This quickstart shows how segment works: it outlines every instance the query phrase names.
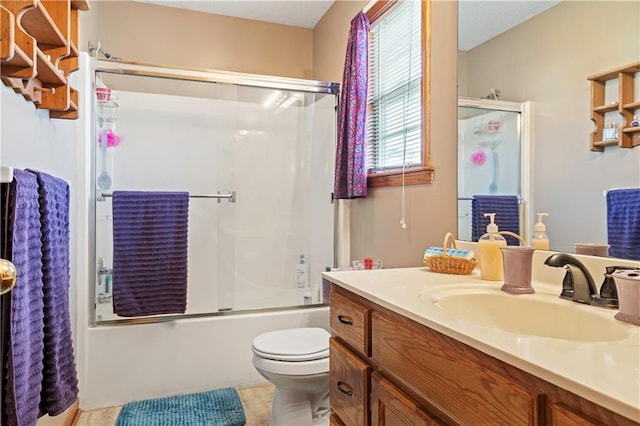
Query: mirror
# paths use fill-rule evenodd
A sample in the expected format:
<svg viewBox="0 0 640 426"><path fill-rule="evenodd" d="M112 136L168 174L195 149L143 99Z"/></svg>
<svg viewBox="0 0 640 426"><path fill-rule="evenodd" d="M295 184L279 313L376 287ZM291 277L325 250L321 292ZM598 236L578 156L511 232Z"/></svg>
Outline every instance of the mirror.
<svg viewBox="0 0 640 426"><path fill-rule="evenodd" d="M527 159L531 167L528 177L531 185L530 199L525 200L529 214L525 236L531 238L536 211L550 213L544 220L551 250L573 253L575 243L607 243L607 226L606 191L612 189L640 187L640 147L630 148L608 147L602 152L590 152L590 135L594 127L591 121L591 87L588 76L631 64L640 60L640 3L621 1L594 2L554 1L513 2L473 0L459 0L459 24L458 85L460 97L487 98L499 88L501 101L532 102L531 157ZM503 18L522 14L521 22L506 30L498 28ZM617 80L606 87L606 103L618 101ZM640 73L635 73L634 101L640 101ZM614 111L609 119L620 125L623 119ZM469 35L485 36L471 42ZM535 16L523 18L527 14ZM635 111L640 117L640 109Z"/></svg>

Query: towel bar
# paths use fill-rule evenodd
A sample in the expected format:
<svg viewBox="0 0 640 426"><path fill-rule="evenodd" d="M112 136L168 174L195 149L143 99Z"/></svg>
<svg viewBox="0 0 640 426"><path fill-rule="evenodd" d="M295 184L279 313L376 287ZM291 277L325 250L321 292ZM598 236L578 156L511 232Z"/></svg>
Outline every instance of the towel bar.
<svg viewBox="0 0 640 426"><path fill-rule="evenodd" d="M231 191L226 194L222 194L219 192L216 194L189 194L189 198L211 198L218 199L218 203L223 199L228 199L230 203L236 203L236 191ZM113 193L101 193L101 198L109 198L113 197Z"/></svg>
<svg viewBox="0 0 640 426"><path fill-rule="evenodd" d="M458 197L457 200L460 201L473 201L473 198L469 197ZM518 203L521 204L525 201L524 200L523 198L518 198Z"/></svg>

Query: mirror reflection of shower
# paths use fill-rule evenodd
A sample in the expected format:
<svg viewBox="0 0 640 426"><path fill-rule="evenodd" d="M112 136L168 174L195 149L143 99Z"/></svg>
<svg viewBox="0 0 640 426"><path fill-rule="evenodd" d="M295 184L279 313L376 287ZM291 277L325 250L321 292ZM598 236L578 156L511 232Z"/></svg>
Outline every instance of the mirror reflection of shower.
<svg viewBox="0 0 640 426"><path fill-rule="evenodd" d="M488 97L483 99L467 98L459 98L458 106L458 239L471 240L471 202L474 195L515 195L523 199L522 166L522 121L521 104L496 100L500 97L500 89L492 89Z"/></svg>
<svg viewBox="0 0 640 426"><path fill-rule="evenodd" d="M519 114L509 111L472 108L458 108L465 111L466 118L461 118L458 123L460 131L459 144L459 190L466 198L478 194L511 194L519 192L520 159L520 147L518 127L519 123Z"/></svg>

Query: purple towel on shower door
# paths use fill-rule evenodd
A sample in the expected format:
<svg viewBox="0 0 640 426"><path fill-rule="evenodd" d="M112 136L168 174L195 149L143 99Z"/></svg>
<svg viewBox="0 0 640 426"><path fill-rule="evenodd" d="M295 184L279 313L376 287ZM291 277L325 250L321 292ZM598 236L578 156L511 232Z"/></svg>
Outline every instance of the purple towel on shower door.
<svg viewBox="0 0 640 426"><path fill-rule="evenodd" d="M472 201L472 241L478 241L480 237L486 233L487 226L490 222L489 218L484 216L485 213L496 213L495 222L498 226L500 231L510 231L520 236L520 227L519 218L520 218L518 197L514 195L474 195ZM508 245L520 245L520 243L516 238L509 236L504 236Z"/></svg>
<svg viewBox="0 0 640 426"><path fill-rule="evenodd" d="M43 375L40 409L40 414L54 416L61 414L74 403L78 396L78 382L73 347L69 301L70 269L69 265L70 249L69 207L70 195L69 187L65 181L42 172L31 170L37 177L39 188L39 201L41 218L44 308L44 352Z"/></svg>
<svg viewBox="0 0 640 426"><path fill-rule="evenodd" d="M184 313L186 309L187 287L187 250L189 194L185 192L160 192L114 191L113 196L113 301L114 313L120 316L131 317L164 314Z"/></svg>
<svg viewBox="0 0 640 426"><path fill-rule="evenodd" d="M640 260L640 188L629 189L611 190L606 193L607 212L607 229L609 249L609 255L615 257Z"/></svg>
<svg viewBox="0 0 640 426"><path fill-rule="evenodd" d="M16 267L18 276L16 285L10 293L10 329L6 362L7 364L5 390L6 425L35 425L39 412L39 405L43 374L43 345L44 334L42 252L40 217L38 198L38 186L35 174L26 171L14 170L14 180L10 185L8 200L9 204L8 213L11 217L12 249L11 260Z"/></svg>

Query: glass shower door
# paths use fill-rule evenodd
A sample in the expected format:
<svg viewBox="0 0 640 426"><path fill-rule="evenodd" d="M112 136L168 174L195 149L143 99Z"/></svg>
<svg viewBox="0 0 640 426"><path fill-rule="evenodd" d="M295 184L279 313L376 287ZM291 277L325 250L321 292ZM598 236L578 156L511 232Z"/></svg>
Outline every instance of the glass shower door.
<svg viewBox="0 0 640 426"><path fill-rule="evenodd" d="M233 310L243 310L297 306L310 303L322 303L319 294L321 272L333 265L334 217L334 206L331 201L335 147L335 95L278 89L239 87L238 97L244 101L222 109L228 116L226 121L232 123L231 137L221 141L226 163L222 171L222 181L228 186L236 189L239 197L233 209L222 214L220 225L220 236L233 250L220 250L221 257L233 256L235 268L228 277L233 280ZM295 271L300 255L304 255L309 267L308 289L296 288ZM220 264L225 266L233 263L221 259Z"/></svg>
<svg viewBox="0 0 640 426"><path fill-rule="evenodd" d="M95 146L95 247L96 253L95 322L104 322L125 319L113 313L113 288L121 283L114 282L113 191L189 192L188 233L188 272L185 316L195 316L265 309L285 308L320 303L321 272L334 264L334 205L331 200L336 134L336 94L287 88L283 82L276 88L247 85L167 78L165 73L149 74L97 71L95 78L96 87L109 87L109 100L96 97ZM295 273L299 255L304 255L309 265L308 287L296 288ZM156 283L159 292L172 283Z"/></svg>

